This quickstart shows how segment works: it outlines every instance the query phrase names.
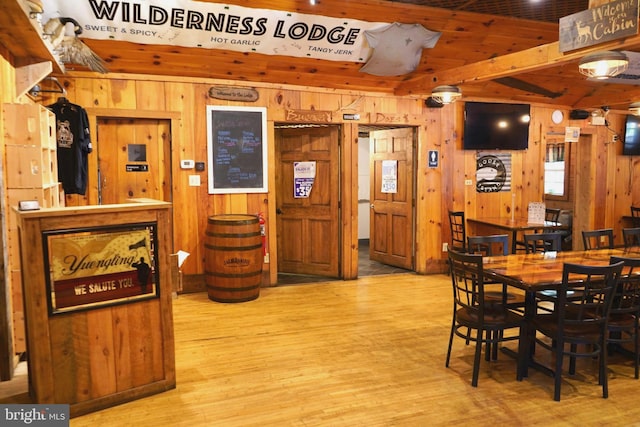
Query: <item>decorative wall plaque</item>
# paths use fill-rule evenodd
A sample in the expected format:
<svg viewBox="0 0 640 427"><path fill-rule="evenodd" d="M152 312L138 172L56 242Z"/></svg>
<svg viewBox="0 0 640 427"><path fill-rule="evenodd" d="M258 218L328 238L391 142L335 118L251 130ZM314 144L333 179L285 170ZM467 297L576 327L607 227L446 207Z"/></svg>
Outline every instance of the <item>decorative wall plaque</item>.
<svg viewBox="0 0 640 427"><path fill-rule="evenodd" d="M559 23L559 52L566 52L638 34L638 6L639 0L617 0L590 9L560 18Z"/></svg>
<svg viewBox="0 0 640 427"><path fill-rule="evenodd" d="M324 123L331 122L332 118L332 111L308 110L286 110L286 121L292 121L318 123Z"/></svg>
<svg viewBox="0 0 640 427"><path fill-rule="evenodd" d="M234 101L255 102L259 99L259 92L254 88L227 86L214 86L209 89L209 98Z"/></svg>

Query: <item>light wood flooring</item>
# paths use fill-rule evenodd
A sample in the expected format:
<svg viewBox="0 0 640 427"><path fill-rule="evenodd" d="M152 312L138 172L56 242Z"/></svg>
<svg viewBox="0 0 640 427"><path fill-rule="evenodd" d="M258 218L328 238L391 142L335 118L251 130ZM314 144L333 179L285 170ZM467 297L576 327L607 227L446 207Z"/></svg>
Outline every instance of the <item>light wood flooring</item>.
<svg viewBox="0 0 640 427"><path fill-rule="evenodd" d="M640 425L640 381L634 379L631 361L619 355L611 356L609 398L603 400L596 376L596 364L590 360L579 366L578 375L563 380L561 403L552 400L553 378L534 370L522 383L515 380L515 361L500 353L498 361L482 363L478 388L470 386L473 348L455 338L450 368L444 366L451 316L450 278L444 275L400 274L368 277L353 281L337 281L262 289L260 297L254 301L236 304L223 304L210 301L205 293L181 295L174 301L177 383L176 389L73 419L70 426L468 426L520 425L613 426Z"/></svg>

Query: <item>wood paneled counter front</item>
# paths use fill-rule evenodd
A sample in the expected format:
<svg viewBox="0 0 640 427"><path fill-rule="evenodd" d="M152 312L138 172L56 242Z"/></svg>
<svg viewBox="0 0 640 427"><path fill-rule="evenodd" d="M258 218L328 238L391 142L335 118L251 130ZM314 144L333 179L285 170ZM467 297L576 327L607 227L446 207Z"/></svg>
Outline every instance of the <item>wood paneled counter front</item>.
<svg viewBox="0 0 640 427"><path fill-rule="evenodd" d="M175 388L175 358L172 316L172 292L170 271L171 229L170 202L146 201L141 203L44 209L32 211L15 211L18 218L27 343L30 395L34 403L50 403L69 404L72 417Z"/></svg>

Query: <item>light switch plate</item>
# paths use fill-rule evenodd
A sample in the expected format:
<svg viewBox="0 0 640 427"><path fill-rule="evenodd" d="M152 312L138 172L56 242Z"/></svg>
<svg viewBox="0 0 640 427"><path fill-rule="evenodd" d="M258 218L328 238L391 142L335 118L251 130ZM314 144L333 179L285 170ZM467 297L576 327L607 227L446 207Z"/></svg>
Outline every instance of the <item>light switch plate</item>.
<svg viewBox="0 0 640 427"><path fill-rule="evenodd" d="M198 175L190 175L189 178L189 186L200 186L200 176Z"/></svg>

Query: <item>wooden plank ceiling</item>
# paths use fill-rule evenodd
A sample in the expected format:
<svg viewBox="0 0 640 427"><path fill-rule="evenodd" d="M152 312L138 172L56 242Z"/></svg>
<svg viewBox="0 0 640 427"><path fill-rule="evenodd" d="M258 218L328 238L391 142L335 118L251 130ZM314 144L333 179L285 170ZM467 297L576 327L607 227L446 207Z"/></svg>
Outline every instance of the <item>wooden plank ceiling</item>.
<svg viewBox="0 0 640 427"><path fill-rule="evenodd" d="M230 0L223 3L258 9L268 9L377 22L418 23L431 30L443 32L435 48L423 50L419 67L410 74L394 77L379 77L359 71L363 64L219 50L140 44L116 41L84 40L98 55L106 60L111 73L127 73L211 78L249 82L264 82L428 97L433 87L440 84L458 84L467 99L498 99L521 102L553 104L573 108L598 108L602 106L623 110L631 103L640 100L640 86L632 84L616 84L605 81L589 81L577 72L577 63L584 54L605 48L635 51L640 45L640 36L586 49L563 56L557 52L558 18L589 8L587 0L556 1L504 0L439 0L434 1L404 0L389 1L373 0L350 1L340 0L317 0L314 6L308 1L272 0ZM80 66L67 65L67 70L84 70Z"/></svg>

